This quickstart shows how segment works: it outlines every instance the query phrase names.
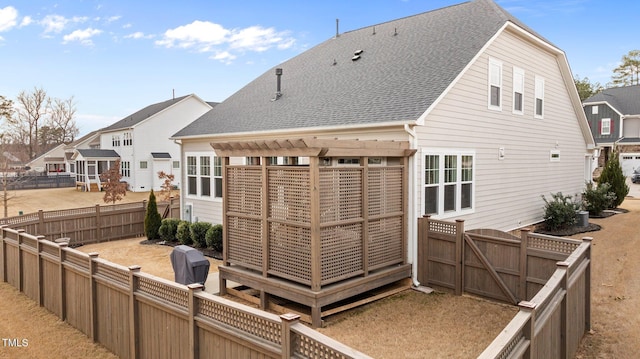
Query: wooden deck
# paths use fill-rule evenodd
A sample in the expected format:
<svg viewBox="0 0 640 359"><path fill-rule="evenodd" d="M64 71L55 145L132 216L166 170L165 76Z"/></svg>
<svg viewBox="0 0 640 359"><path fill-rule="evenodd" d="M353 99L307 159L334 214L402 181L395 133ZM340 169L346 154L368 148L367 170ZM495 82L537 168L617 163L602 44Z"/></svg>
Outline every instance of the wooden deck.
<svg viewBox="0 0 640 359"><path fill-rule="evenodd" d="M310 315L300 312L302 319L306 319L315 327L322 327L322 318L393 294L407 287L406 283L388 287L363 298L355 298L364 293L410 278L411 274L411 265L407 263L370 272L366 277L357 277L322 287L321 291L312 291L309 287L274 277L264 277L258 272L238 266L218 266L220 282L220 295L230 294L239 296L246 300L253 301L247 295L243 295L240 291L227 288L226 284L228 280L239 283L254 290L259 296L259 307L264 310L279 306L269 297L273 296L285 299L294 303L307 307ZM347 302L349 298L355 299Z"/></svg>

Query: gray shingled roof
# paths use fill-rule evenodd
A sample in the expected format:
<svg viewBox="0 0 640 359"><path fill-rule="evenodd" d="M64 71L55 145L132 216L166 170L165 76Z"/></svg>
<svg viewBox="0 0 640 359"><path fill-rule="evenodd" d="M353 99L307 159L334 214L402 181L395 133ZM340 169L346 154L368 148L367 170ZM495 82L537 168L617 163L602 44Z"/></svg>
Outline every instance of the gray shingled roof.
<svg viewBox="0 0 640 359"><path fill-rule="evenodd" d="M182 96L169 100L153 104L146 107L140 110L105 128L101 129L101 131L107 131L123 129L130 128L141 122L146 119L175 104L179 102L189 96Z"/></svg>
<svg viewBox="0 0 640 359"><path fill-rule="evenodd" d="M171 159L171 155L169 153L165 152L151 152L152 158L157 159Z"/></svg>
<svg viewBox="0 0 640 359"><path fill-rule="evenodd" d="M509 20L536 34L490 0L476 0L340 34L269 70L173 136L184 137L242 132L255 132L318 127L335 127L353 125L416 121L439 96L490 39ZM282 96L275 102L276 82L275 68L282 68L281 87ZM356 50L363 50L359 60L351 61Z"/></svg>
<svg viewBox="0 0 640 359"><path fill-rule="evenodd" d="M121 157L119 155L116 151L112 150L102 149L78 149L77 151L85 158L117 158Z"/></svg>
<svg viewBox="0 0 640 359"><path fill-rule="evenodd" d="M624 115L636 115L640 114L640 85L632 85L634 86L617 87L606 89L599 93L590 97L582 102L585 104L597 102L607 102L616 110Z"/></svg>

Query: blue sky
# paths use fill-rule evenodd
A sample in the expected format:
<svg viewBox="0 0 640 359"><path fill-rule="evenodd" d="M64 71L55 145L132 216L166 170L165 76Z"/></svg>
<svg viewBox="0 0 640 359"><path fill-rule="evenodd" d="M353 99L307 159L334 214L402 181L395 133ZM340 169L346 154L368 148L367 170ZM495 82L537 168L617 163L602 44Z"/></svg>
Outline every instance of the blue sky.
<svg viewBox="0 0 640 359"><path fill-rule="evenodd" d="M340 32L347 31L463 2L459 0L325 0L321 1L287 0L206 1L202 0L171 1L83 0L37 1L0 0L0 94L13 100L20 91L42 86L51 97L66 99L74 95L81 135L108 125L148 105L178 96L194 93L206 101L221 101L270 68L332 37L335 33L336 19L340 19ZM623 55L640 47L636 18L640 11L640 1L568 0L496 0L498 4L566 52L573 73L605 85Z"/></svg>

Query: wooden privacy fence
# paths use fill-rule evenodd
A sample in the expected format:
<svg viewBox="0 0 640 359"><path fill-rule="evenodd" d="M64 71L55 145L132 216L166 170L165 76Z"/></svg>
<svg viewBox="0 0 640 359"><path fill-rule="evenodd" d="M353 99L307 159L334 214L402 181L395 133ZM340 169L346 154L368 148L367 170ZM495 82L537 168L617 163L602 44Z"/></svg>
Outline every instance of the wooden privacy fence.
<svg viewBox="0 0 640 359"><path fill-rule="evenodd" d="M44 211L0 219L0 225L5 225L9 228L22 229L28 233L41 236L52 241L59 238L69 238L69 245L74 246L140 236L144 236L144 220L148 201L130 203L103 206L97 205L90 207L62 210ZM174 218L180 218L179 199L171 197L170 201L158 202L157 206L159 212L167 217Z"/></svg>
<svg viewBox="0 0 640 359"><path fill-rule="evenodd" d="M61 244L3 226L0 241L0 277L5 281L121 358L368 358L367 356L315 331L300 323L297 315L287 314L278 316L203 292L200 284L185 286L141 272L139 266L124 267L99 258L97 253L85 254Z"/></svg>
<svg viewBox="0 0 640 359"><path fill-rule="evenodd" d="M434 220L427 216L419 219L418 259L418 280L425 285L433 285L450 289L460 296L463 292L520 305L521 310L501 334L480 357L485 358L564 358L573 356L584 333L590 329L590 265L591 237L586 237L581 241L532 233L528 230L522 230L520 237L496 230L483 229L464 232L464 221L449 222Z"/></svg>

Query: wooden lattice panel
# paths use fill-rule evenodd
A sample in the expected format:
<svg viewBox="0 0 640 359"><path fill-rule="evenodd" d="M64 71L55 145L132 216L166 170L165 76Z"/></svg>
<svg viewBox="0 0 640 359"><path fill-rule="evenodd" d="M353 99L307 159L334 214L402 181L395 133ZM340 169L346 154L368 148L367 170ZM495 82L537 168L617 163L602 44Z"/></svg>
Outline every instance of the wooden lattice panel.
<svg viewBox="0 0 640 359"><path fill-rule="evenodd" d="M226 305L220 301L206 298L198 298L198 311L197 315L204 317L240 330L246 335L252 335L272 343L281 344L282 332L281 323L267 319L264 315L254 314L244 310L239 309L237 305Z"/></svg>
<svg viewBox="0 0 640 359"><path fill-rule="evenodd" d="M455 223L443 222L445 221L430 220L429 222L429 226L428 230L432 232L433 232L452 235L456 235L457 231L456 227L457 228Z"/></svg>
<svg viewBox="0 0 640 359"><path fill-rule="evenodd" d="M311 284L311 236L309 228L295 226L279 223L270 222L269 227L269 272L276 275L281 275L285 276L289 279L305 284Z"/></svg>
<svg viewBox="0 0 640 359"><path fill-rule="evenodd" d="M310 223L310 181L308 168L283 167L277 168L268 169L269 195L269 217L274 219L293 222Z"/></svg>
<svg viewBox="0 0 640 359"><path fill-rule="evenodd" d="M260 168L250 167L227 167L227 212L233 212L261 216L263 199L262 195L262 172Z"/></svg>
<svg viewBox="0 0 640 359"><path fill-rule="evenodd" d="M161 299L179 306L181 307L188 308L189 304L188 300L189 296L188 290L185 288L183 289L168 283L164 283L159 280L142 275L138 279L138 292L149 294L155 298Z"/></svg>
<svg viewBox="0 0 640 359"><path fill-rule="evenodd" d="M374 167L369 168L368 179L368 208L370 216L401 212L403 211L402 204L402 182L403 168L399 167L385 167L379 168Z"/></svg>
<svg viewBox="0 0 640 359"><path fill-rule="evenodd" d="M362 168L328 168L320 168L320 209L321 223L335 222L362 217Z"/></svg>
<svg viewBox="0 0 640 359"><path fill-rule="evenodd" d="M330 282L335 278L346 278L363 269L362 256L362 226L359 222L354 224L333 226L322 228L321 233L321 279L322 283Z"/></svg>
<svg viewBox="0 0 640 359"><path fill-rule="evenodd" d="M262 266L262 226L260 220L228 216L228 228L224 229L228 232L228 247L227 249L228 257L231 262L245 266L249 268L260 269Z"/></svg>
<svg viewBox="0 0 640 359"><path fill-rule="evenodd" d="M569 255L580 245L580 241L575 241L559 240L556 238L551 238L540 236L531 236L531 235L527 237L527 247L530 248L545 250Z"/></svg>
<svg viewBox="0 0 640 359"><path fill-rule="evenodd" d="M81 268L88 270L89 268L89 264L90 260L88 255L79 251L67 249L65 254L65 258L64 262L71 263Z"/></svg>
<svg viewBox="0 0 640 359"><path fill-rule="evenodd" d="M95 269L95 274L103 277L108 279L109 281L117 283L125 286L129 286L130 282L129 270L126 268L117 266L114 264L106 261L98 260L97 259Z"/></svg>
<svg viewBox="0 0 640 359"><path fill-rule="evenodd" d="M382 266L403 262L403 249L402 226L402 215L396 217L386 218L370 221L368 227L368 263L370 269L375 269Z"/></svg>
<svg viewBox="0 0 640 359"><path fill-rule="evenodd" d="M336 359L345 359L352 358L353 356L342 353L311 337L294 332L292 338L293 343L292 346L293 353L295 358L313 358Z"/></svg>

